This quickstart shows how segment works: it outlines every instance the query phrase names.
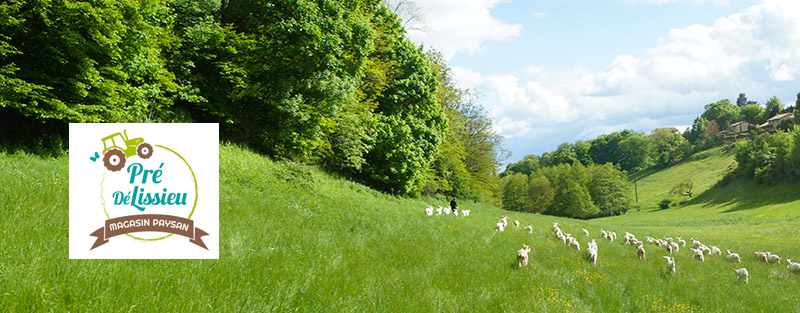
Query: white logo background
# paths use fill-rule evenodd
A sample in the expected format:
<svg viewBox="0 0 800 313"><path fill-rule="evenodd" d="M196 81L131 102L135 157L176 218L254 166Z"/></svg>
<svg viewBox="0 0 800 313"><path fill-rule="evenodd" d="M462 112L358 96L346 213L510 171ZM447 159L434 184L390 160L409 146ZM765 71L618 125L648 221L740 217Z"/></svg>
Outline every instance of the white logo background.
<svg viewBox="0 0 800 313"><path fill-rule="evenodd" d="M219 255L219 169L218 124L144 124L117 123L113 124L70 124L69 164L70 168L69 231L69 259L217 259ZM210 234L201 238L208 248L207 250L189 242L189 238L177 235L154 241L145 241L122 235L109 238L109 242L90 251L96 239L88 234L105 225L105 219L139 214L164 214L188 218L190 213L195 226ZM135 155L127 158L125 165L119 172L108 171L103 165L103 137L123 131L131 138L140 137L154 148L151 158L143 159ZM141 211L130 205L115 205L113 193L120 190L126 195L136 187L145 189L146 193L162 193L165 187L168 193L186 193L186 205L144 205L145 210ZM155 184L149 175L146 182L142 183L143 174L137 175L135 183L129 184L131 175L127 170L133 163L140 163L144 170L157 170L163 162L160 184ZM158 239L170 234L159 232L138 232L129 234L142 239ZM184 158L186 163L174 153L159 146L169 148ZM197 192L195 193L192 170L197 182ZM95 161L90 160L96 152L100 155ZM198 203L191 214L196 198Z"/></svg>

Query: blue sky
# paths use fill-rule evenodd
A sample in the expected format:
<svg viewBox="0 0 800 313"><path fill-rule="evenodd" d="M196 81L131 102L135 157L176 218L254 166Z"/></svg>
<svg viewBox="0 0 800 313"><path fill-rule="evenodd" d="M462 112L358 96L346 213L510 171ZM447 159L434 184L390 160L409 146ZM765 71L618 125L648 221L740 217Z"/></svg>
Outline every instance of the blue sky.
<svg viewBox="0 0 800 313"><path fill-rule="evenodd" d="M687 126L702 112L705 104L728 98L734 102L739 92L747 92L748 99L764 103L772 96L778 96L787 106L793 105L800 86L800 2L768 0L756 1L719 0L557 0L553 1L509 0L416 0L421 17L419 24L410 23L408 29L409 38L426 47L441 51L448 59L460 87L471 89L479 96L478 100L494 120L495 130L506 138L504 145L513 155L505 162L515 162L525 156L555 150L560 143L592 139L601 134L626 129L648 133L656 127Z"/></svg>

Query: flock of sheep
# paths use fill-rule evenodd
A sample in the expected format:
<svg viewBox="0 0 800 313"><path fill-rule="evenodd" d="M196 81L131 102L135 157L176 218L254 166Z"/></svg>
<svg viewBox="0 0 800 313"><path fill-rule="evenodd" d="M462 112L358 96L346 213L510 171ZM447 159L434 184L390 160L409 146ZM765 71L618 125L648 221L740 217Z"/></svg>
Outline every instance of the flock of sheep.
<svg viewBox="0 0 800 313"><path fill-rule="evenodd" d="M690 248L693 258L703 263L706 256L723 256L719 247L713 245L709 246L694 238L690 238L691 244ZM687 242L680 237L659 239L647 236L646 242L655 246L664 248L669 254L677 253L682 247L687 247ZM553 222L553 230L555 238L571 248L581 250L580 242L571 234L563 232L557 222ZM631 232L626 232L623 238L624 244L636 247L638 258L642 260L646 260L646 250L643 242L639 240ZM598 245L593 237L587 244L586 252L589 262L594 265L597 261L598 255ZM780 264L781 257L775 253L755 251L755 257L768 263ZM527 265L531 246L523 244L523 248L517 251L518 267L523 267ZM749 274L747 269L743 267L734 270L736 276L746 284L749 283ZM676 273L676 262L674 257L666 255L662 257L667 261L667 273ZM787 267L790 272L800 275L800 263L794 262L790 259L786 259ZM614 242L617 238L616 232L600 229L601 234L604 239ZM726 249L727 253L726 259L731 262L741 263L741 256ZM496 226L496 231L504 231L507 225L508 217L502 216ZM585 228L581 230L587 238L591 237L589 231ZM532 234L532 225L524 228ZM519 221L515 220L514 225L519 227Z"/></svg>
<svg viewBox="0 0 800 313"><path fill-rule="evenodd" d="M701 262L705 261L706 256L723 256L720 248L714 245L708 246L692 236L690 248L693 258ZM682 247L686 248L687 242L681 237L659 239L647 236L644 241L657 247L663 248L670 254L677 253ZM581 245L578 239L572 236L572 234L563 232L557 222L553 222L553 230L555 238L571 248L581 251ZM624 244L636 247L638 258L642 260L646 260L646 250L644 246L645 242L638 240L631 232L625 232ZM453 210L448 207L441 207L435 208L430 206L424 210L427 216L437 216L453 214L459 216L458 209ZM769 263L780 264L782 258L778 255L770 252L757 251L753 253L757 259ZM598 255L598 245L593 237L587 244L586 252L589 262L594 265L597 261ZM521 268L527 265L531 246L523 244L523 248L517 251L518 266ZM744 268L734 269L736 276L746 284L750 282L748 269ZM508 226L509 216L502 216L496 224L495 230L503 233ZM667 272L676 274L676 262L673 256L663 256L667 263ZM786 259L787 267L790 272L800 274L800 263L794 262L790 259ZM600 233L604 239L614 242L617 238L616 232L601 229ZM742 258L736 253L727 250L726 259L731 262L740 263ZM460 216L464 217L469 216L471 210L462 210ZM587 238L591 237L588 229L582 228L582 231ZM529 225L522 228L532 234L533 227ZM520 224L519 220L513 220L514 227L519 228Z"/></svg>
<svg viewBox="0 0 800 313"><path fill-rule="evenodd" d="M443 207L439 206L436 210L434 207L430 206L425 209L426 216L434 216L434 212L436 216L447 215L452 214L459 217L459 209L452 209L449 207ZM466 217L470 215L471 210L461 210L460 217Z"/></svg>

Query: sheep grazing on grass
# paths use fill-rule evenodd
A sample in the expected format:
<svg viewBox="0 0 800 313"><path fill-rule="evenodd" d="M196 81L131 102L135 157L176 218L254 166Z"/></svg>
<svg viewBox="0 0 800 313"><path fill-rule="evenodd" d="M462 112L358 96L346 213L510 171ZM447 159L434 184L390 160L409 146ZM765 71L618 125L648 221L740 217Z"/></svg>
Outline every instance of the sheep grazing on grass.
<svg viewBox="0 0 800 313"><path fill-rule="evenodd" d="M602 229L600 231L604 239L609 239L609 233L606 231Z"/></svg>
<svg viewBox="0 0 800 313"><path fill-rule="evenodd" d="M503 224L504 227L507 227L508 223L507 219L509 218L506 216L502 216L501 219L500 219Z"/></svg>
<svg viewBox="0 0 800 313"><path fill-rule="evenodd" d="M780 259L781 259L777 254L773 254L770 252L766 252L767 256L768 263L773 263L780 264Z"/></svg>
<svg viewBox="0 0 800 313"><path fill-rule="evenodd" d="M679 252L680 248L679 244L676 242L670 242L669 245L670 245L673 252Z"/></svg>
<svg viewBox="0 0 800 313"><path fill-rule="evenodd" d="M564 244L569 244L570 240L574 239L571 234L567 234L565 233L563 238L562 240Z"/></svg>
<svg viewBox="0 0 800 313"><path fill-rule="evenodd" d="M732 262L736 262L739 263L741 262L740 255L739 257L738 253L731 253L730 250L726 250L727 252L727 259Z"/></svg>
<svg viewBox="0 0 800 313"><path fill-rule="evenodd" d="M666 259L668 271L675 275L676 272L676 265L674 257L666 256L661 256Z"/></svg>
<svg viewBox="0 0 800 313"><path fill-rule="evenodd" d="M503 223L502 222L498 222L497 224L496 222L496 231L503 232L504 232L504 227L505 227Z"/></svg>
<svg viewBox="0 0 800 313"><path fill-rule="evenodd" d="M531 246L523 244L523 249L518 250L517 253L518 266L521 268L528 265L528 255L531 249Z"/></svg>
<svg viewBox="0 0 800 313"><path fill-rule="evenodd" d="M722 256L721 255L721 250L716 246L711 246L710 253L712 255Z"/></svg>
<svg viewBox="0 0 800 313"><path fill-rule="evenodd" d="M518 220L514 220L514 223L515 227L519 227L520 223Z"/></svg>
<svg viewBox="0 0 800 313"><path fill-rule="evenodd" d="M452 213L452 209L449 207L445 207L444 210L445 215L450 215Z"/></svg>
<svg viewBox="0 0 800 313"><path fill-rule="evenodd" d="M609 241L614 242L612 241L616 240L617 236L616 232L609 232Z"/></svg>
<svg viewBox="0 0 800 313"><path fill-rule="evenodd" d="M744 284L748 284L748 278L749 274L746 268L739 268L741 269L736 269L734 270L738 278L744 281L746 283Z"/></svg>
<svg viewBox="0 0 800 313"><path fill-rule="evenodd" d="M632 234L628 232L627 231L625 235L623 238L625 242L623 242L627 245L631 245L635 240L636 242L636 237Z"/></svg>
<svg viewBox="0 0 800 313"><path fill-rule="evenodd" d="M459 214L458 209L454 209L453 212L453 213L455 216L459 216Z"/></svg>
<svg viewBox="0 0 800 313"><path fill-rule="evenodd" d="M471 211L472 210L462 210L462 217L464 217L469 216L469 215Z"/></svg>
<svg viewBox="0 0 800 313"><path fill-rule="evenodd" d="M763 260L764 262L768 262L767 255L765 252L756 251L755 250L754 255L757 260Z"/></svg>
<svg viewBox="0 0 800 313"><path fill-rule="evenodd" d="M561 238L564 238L564 236L560 229L556 229L555 234L556 238L560 240L565 240Z"/></svg>
<svg viewBox="0 0 800 313"><path fill-rule="evenodd" d="M787 268L790 272L798 274L800 274L800 263L796 262L792 262L792 260L790 259L786 259L787 263Z"/></svg>
<svg viewBox="0 0 800 313"><path fill-rule="evenodd" d="M591 264L595 265L597 260L598 253L596 244L593 238L593 241L589 243L587 248L586 251L588 255Z"/></svg>
<svg viewBox="0 0 800 313"><path fill-rule="evenodd" d="M638 247L638 252L637 250L638 256L641 260L645 260L646 256L646 252L644 246L640 244Z"/></svg>
<svg viewBox="0 0 800 313"><path fill-rule="evenodd" d="M581 250L580 245L580 244L577 239L570 237L569 240L569 247L574 247L579 251Z"/></svg>
<svg viewBox="0 0 800 313"><path fill-rule="evenodd" d="M671 244L667 243L665 243L663 244L668 252L668 253L672 254L674 252L674 248Z"/></svg>
<svg viewBox="0 0 800 313"><path fill-rule="evenodd" d="M692 247L694 248L698 248L698 247L702 246L702 243L698 240L696 238L692 237L690 239L692 243Z"/></svg>
<svg viewBox="0 0 800 313"><path fill-rule="evenodd" d="M582 230L585 235L585 236L590 237L590 234L588 230L584 228L582 228Z"/></svg>
<svg viewBox="0 0 800 313"><path fill-rule="evenodd" d="M684 247L686 246L686 241L681 238L682 237L677 237L678 241L679 244Z"/></svg>
<svg viewBox="0 0 800 313"><path fill-rule="evenodd" d="M434 212L434 208L433 207L429 207L425 209L426 215L428 216L432 216Z"/></svg>
<svg viewBox="0 0 800 313"><path fill-rule="evenodd" d="M691 249L693 252L693 258L700 260L702 262L704 262L704 255L703 250L699 249L691 248Z"/></svg>
<svg viewBox="0 0 800 313"><path fill-rule="evenodd" d="M529 226L524 227L524 230L528 230L529 234L532 234L533 229L532 226L528 225Z"/></svg>

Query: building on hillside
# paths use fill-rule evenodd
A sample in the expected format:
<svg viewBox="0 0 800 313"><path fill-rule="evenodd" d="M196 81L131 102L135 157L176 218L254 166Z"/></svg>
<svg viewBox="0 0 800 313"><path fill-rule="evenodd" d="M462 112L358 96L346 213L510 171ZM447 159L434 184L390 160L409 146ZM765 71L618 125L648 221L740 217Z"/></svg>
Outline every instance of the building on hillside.
<svg viewBox="0 0 800 313"><path fill-rule="evenodd" d="M789 112L787 113L777 114L769 119L764 123L758 126L761 129L767 131L773 132L777 130L780 125L786 121L791 122L794 117L793 113Z"/></svg>
<svg viewBox="0 0 800 313"><path fill-rule="evenodd" d="M730 125L730 126L726 132L728 134L735 134L746 133L755 127L753 125L746 121L740 121Z"/></svg>

